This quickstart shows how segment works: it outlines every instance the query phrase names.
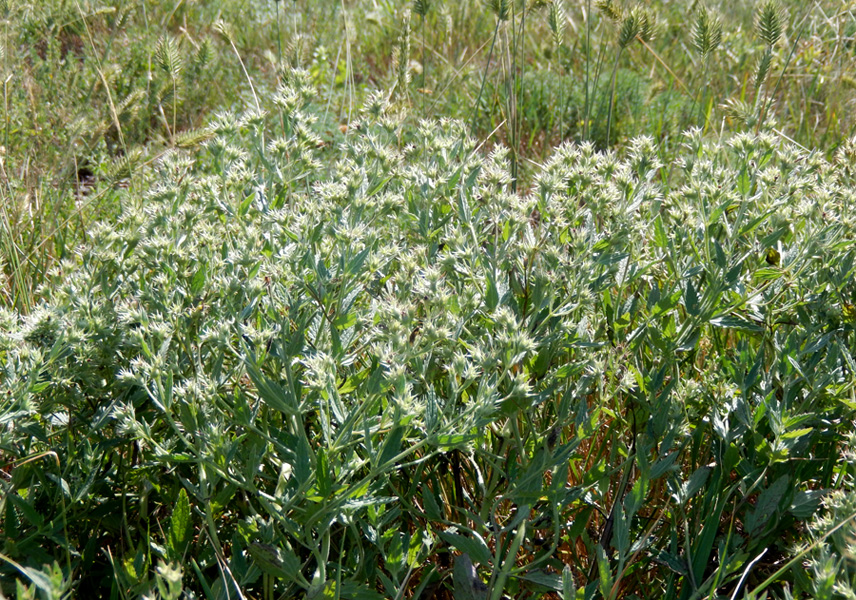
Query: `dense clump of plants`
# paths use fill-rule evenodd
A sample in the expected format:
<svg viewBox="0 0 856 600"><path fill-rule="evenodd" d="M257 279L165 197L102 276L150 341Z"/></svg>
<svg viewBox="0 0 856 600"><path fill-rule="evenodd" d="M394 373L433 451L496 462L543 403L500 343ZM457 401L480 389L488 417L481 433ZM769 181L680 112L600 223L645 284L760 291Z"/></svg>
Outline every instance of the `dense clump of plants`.
<svg viewBox="0 0 856 600"><path fill-rule="evenodd" d="M144 196L126 198L120 219L92 228L79 262L62 264L39 307L27 316L0 313L3 593L17 580L18 596L138 597L431 598L525 598L553 592L564 598L698 598L762 593L817 593L813 572L827 562L847 571L839 541L852 519L852 453L856 328L854 144L843 147L833 162L763 133L712 141L691 130L676 165L662 165L651 139L637 138L621 155L565 144L533 174L531 191L513 194L506 154L501 148L484 157L458 121L429 121L408 127L382 94L372 94L342 143L330 148L313 124L315 90L298 70L275 96L276 113L221 114L211 122L208 140L194 151L169 151L147 176ZM823 511L822 498L833 492L835 511Z"/></svg>
<svg viewBox="0 0 856 600"><path fill-rule="evenodd" d="M664 164L677 159L682 131L696 125L705 132L771 131L830 156L854 133L856 109L855 12L841 0L709 0L689 3L664 0L383 0L254 0L243 3L121 0L0 0L0 305L27 314L39 303L47 271L72 256L94 222L116 218L124 196L116 188L130 187L134 195L140 194L142 172L167 149L192 145L212 113L247 105L263 108L290 68L305 68L311 75L325 109L319 115L322 132L349 126L357 108L376 87L391 91L395 102L410 106L410 118L455 118L466 122L474 138L508 146L511 173L524 187L527 160L542 162L564 141L591 142L599 149L622 148L634 137L651 136Z"/></svg>

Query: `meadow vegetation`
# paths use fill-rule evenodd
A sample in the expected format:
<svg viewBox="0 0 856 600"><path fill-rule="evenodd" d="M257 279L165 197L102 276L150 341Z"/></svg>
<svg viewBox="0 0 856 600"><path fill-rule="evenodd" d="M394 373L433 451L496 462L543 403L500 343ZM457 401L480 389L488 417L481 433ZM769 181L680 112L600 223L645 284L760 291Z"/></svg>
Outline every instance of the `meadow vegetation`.
<svg viewBox="0 0 856 600"><path fill-rule="evenodd" d="M653 2L500 0L171 2L2 0L3 121L0 166L0 594L22 598L340 598L349 599L654 598L851 598L856 596L856 433L856 152L854 94L856 6L843 2Z"/></svg>

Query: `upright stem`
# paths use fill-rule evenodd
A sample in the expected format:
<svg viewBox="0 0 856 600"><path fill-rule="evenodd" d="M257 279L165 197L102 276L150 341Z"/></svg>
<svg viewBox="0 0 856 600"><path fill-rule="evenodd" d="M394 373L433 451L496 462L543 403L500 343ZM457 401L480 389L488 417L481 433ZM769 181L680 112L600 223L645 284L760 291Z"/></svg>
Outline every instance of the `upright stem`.
<svg viewBox="0 0 856 600"><path fill-rule="evenodd" d="M705 59L705 63L703 71L703 80L705 83L702 89L700 112L700 120L702 131L703 131L707 128L706 98L709 85L707 77L709 63L709 59Z"/></svg>
<svg viewBox="0 0 856 600"><path fill-rule="evenodd" d="M514 77L516 42L515 16L512 12L511 31L513 36L510 45L507 38L507 29L505 33L506 39L506 57L507 61L506 66L508 70L505 77L506 85L506 108L507 120L511 122L508 129L509 133L509 144L511 151L511 179L512 191L516 191L517 162L514 120L515 103L514 96Z"/></svg>
<svg viewBox="0 0 856 600"><path fill-rule="evenodd" d="M789 54L779 77L770 97L771 104L784 78L785 74L807 25L807 19L812 9L810 8L803 18L801 27L797 35L792 44ZM765 94L764 103L763 103L756 128L756 134L759 132L769 105L767 101L768 95Z"/></svg>
<svg viewBox="0 0 856 600"><path fill-rule="evenodd" d="M613 107L615 96L615 91L618 67L620 58L624 48L620 48L615 60L612 77L611 88L609 103L609 108L607 124L606 149L608 149L610 144L611 125L612 123Z"/></svg>
<svg viewBox="0 0 856 600"><path fill-rule="evenodd" d="M8 49L8 29L9 21L8 12L4 16L3 56L3 71L2 75L4 79L3 83L4 105L4 118L5 122L4 147L9 149L9 139L10 121L8 109L8 84L12 76L10 73L7 77Z"/></svg>
<svg viewBox="0 0 856 600"><path fill-rule="evenodd" d="M586 107L584 134L584 139L588 140L589 127L591 119L591 109L593 108L594 98L594 93L596 92L601 73L601 69L605 58L605 53L606 47L604 43L605 32L603 30L600 37L600 51L595 66L593 79L591 82L591 92L590 100Z"/></svg>
<svg viewBox="0 0 856 600"><path fill-rule="evenodd" d="M281 69L283 57L282 52L281 36L280 23L280 16L279 5L281 0L275 0L276 22L276 27L277 41L279 66Z"/></svg>
<svg viewBox="0 0 856 600"><path fill-rule="evenodd" d="M470 118L470 129L472 131L477 115L481 97L486 83L486 80L490 65L500 24L500 20L497 18L494 32L488 56L488 58L479 92Z"/></svg>
<svg viewBox="0 0 856 600"><path fill-rule="evenodd" d="M591 0L587 0L586 5L586 56L585 79L585 98L584 111L583 134L583 140L587 139L588 135L589 105L590 83L590 68L591 48L590 44L591 34Z"/></svg>
<svg viewBox="0 0 856 600"><path fill-rule="evenodd" d="M560 143L564 141L564 113L566 109L564 97L564 85L560 85L560 126L559 131ZM561 73L561 69L558 70L558 72Z"/></svg>
<svg viewBox="0 0 856 600"><path fill-rule="evenodd" d="M525 66L523 58L525 35L526 13L527 11L526 0L523 1L520 32L517 39L516 50L520 55L519 65L520 71L519 78L516 69L513 72L515 92L513 97L514 107L512 125L515 131L515 147L513 155L512 172L512 187L513 191L517 191L517 184L519 165L519 155L521 151L521 121L518 114L519 102L519 96L522 91L522 82Z"/></svg>
<svg viewBox="0 0 856 600"><path fill-rule="evenodd" d="M426 30L425 21L426 15L421 15L422 23L422 83L421 87L422 103L422 117L426 119L425 108L425 97L427 93L426 88L426 73L427 69L426 54L425 46L426 48Z"/></svg>

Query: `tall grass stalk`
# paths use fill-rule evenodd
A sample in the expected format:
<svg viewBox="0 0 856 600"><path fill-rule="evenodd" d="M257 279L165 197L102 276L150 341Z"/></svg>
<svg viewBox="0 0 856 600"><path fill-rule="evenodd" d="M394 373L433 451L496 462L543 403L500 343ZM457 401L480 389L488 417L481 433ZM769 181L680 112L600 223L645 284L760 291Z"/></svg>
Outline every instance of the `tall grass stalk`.
<svg viewBox="0 0 856 600"><path fill-rule="evenodd" d="M608 45L605 41L607 33L606 27L602 27L599 43L600 50L598 52L594 67L594 73L592 78L586 77L590 82L590 91L587 87L586 96L588 100L585 109L585 115L583 131L583 141L590 141L590 129L595 101L595 97L606 60ZM614 15L605 15L611 20ZM588 72L588 51L587 53L587 74ZM611 104L611 94L608 99Z"/></svg>
<svg viewBox="0 0 856 600"><path fill-rule="evenodd" d="M2 48L3 70L0 75L3 79L3 95L4 117L4 148L9 149L9 135L10 123L9 106L8 85L14 75L8 70L9 43L8 45L9 29L10 7L8 4L8 0L4 0L2 5L3 21L3 33Z"/></svg>
<svg viewBox="0 0 856 600"><path fill-rule="evenodd" d="M554 0L550 3L548 19L548 26L552 35L553 57L553 62L558 74L563 74L564 70L561 65L561 53L564 48L564 30L567 18L565 12L563 4L564 0ZM563 84L560 88L559 113L560 113L559 124L559 134L560 140L564 138L565 94L565 87Z"/></svg>
<svg viewBox="0 0 856 600"><path fill-rule="evenodd" d="M414 0L413 7L416 14L420 16L421 20L421 61L422 65L420 94L421 96L421 117L426 119L425 98L428 92L426 88L427 65L426 44L426 20L427 14L430 8L430 0Z"/></svg>
<svg viewBox="0 0 856 600"><path fill-rule="evenodd" d="M588 140L588 129L590 105L590 97L591 83L590 79L591 57L591 29L592 27L591 0L586 0L585 9L585 28L586 26L585 37L586 48L585 55L585 80L584 101L583 124L582 139Z"/></svg>
<svg viewBox="0 0 856 600"><path fill-rule="evenodd" d="M345 50L346 72L346 92L348 101L347 124L349 128L352 122L355 101L356 85L354 78L352 51L352 33L348 17L348 13L343 0L340 3L345 36L344 40Z"/></svg>
<svg viewBox="0 0 856 600"><path fill-rule="evenodd" d="M481 100L485 87L492 60L494 50L500 27L502 23L507 17L507 12L500 12L498 9L495 13L495 24L484 72L482 76L482 81L474 104L470 116L467 120L470 125L470 132L474 132L475 122L478 116ZM500 3L502 0L498 0Z"/></svg>
<svg viewBox="0 0 856 600"><path fill-rule="evenodd" d="M617 74L620 61L624 51L631 42L638 36L639 28L635 14L631 13L625 17L621 24L618 42L618 51L615 57L612 73L608 108L606 142L606 147L610 146L610 136L612 125L613 108L615 101L615 93Z"/></svg>
<svg viewBox="0 0 856 600"><path fill-rule="evenodd" d="M229 24L222 20L218 20L214 25L215 30L219 32L228 43L241 68L244 78L248 85L257 111L261 112L261 105L254 85L253 80L248 71L240 52L237 47L234 40L234 35Z"/></svg>
<svg viewBox="0 0 856 600"><path fill-rule="evenodd" d="M756 133L758 133L769 109L774 100L796 51L798 44L802 37L808 24L808 18L815 7L810 7L807 11L800 23L800 27L789 52L775 86L769 96L765 95L764 100L759 115L758 123L756 129Z"/></svg>

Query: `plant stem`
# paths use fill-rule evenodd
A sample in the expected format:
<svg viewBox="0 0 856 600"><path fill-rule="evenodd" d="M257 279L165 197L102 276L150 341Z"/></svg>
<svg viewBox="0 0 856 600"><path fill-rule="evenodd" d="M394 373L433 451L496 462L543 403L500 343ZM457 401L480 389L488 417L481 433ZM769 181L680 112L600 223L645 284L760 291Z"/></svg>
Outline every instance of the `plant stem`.
<svg viewBox="0 0 856 600"><path fill-rule="evenodd" d="M472 110L472 113L469 119L471 132L472 132L478 112L478 109L485 86L495 44L498 34L500 24L500 20L497 18L488 58L478 96Z"/></svg>
<svg viewBox="0 0 856 600"><path fill-rule="evenodd" d="M615 96L615 91L618 67L620 58L624 48L620 48L615 61L613 70L609 103L609 109L607 123L607 131L605 145L606 149L608 149L610 144L610 138L612 121L613 107Z"/></svg>
<svg viewBox="0 0 856 600"><path fill-rule="evenodd" d="M586 5L586 31L585 70L585 91L583 131L583 139L587 139L588 133L589 107L590 105L590 71L591 47L590 43L591 33L591 0L587 0Z"/></svg>

